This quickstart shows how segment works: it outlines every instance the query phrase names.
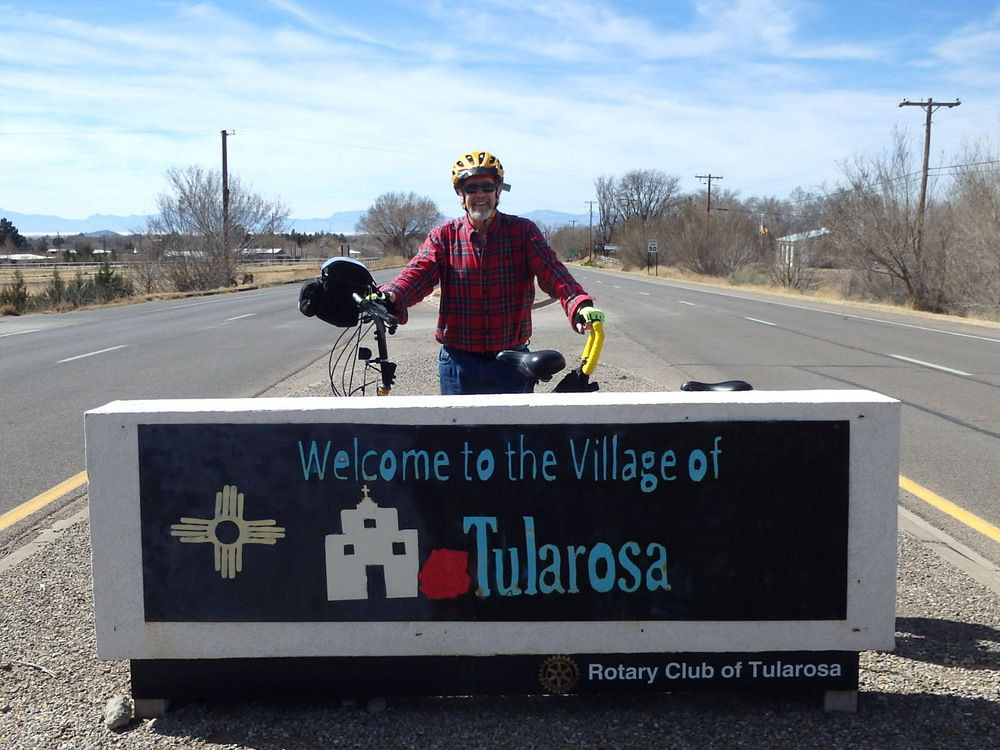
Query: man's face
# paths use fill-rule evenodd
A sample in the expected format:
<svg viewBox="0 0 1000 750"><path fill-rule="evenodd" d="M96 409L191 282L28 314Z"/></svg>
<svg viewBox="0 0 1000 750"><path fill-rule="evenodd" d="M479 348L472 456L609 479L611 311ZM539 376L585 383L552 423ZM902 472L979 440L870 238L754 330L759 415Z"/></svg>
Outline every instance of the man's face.
<svg viewBox="0 0 1000 750"><path fill-rule="evenodd" d="M460 185L460 189L463 200L463 205L472 219L479 221L487 221L493 214L497 205L498 184L493 178L487 175L475 175L465 179Z"/></svg>

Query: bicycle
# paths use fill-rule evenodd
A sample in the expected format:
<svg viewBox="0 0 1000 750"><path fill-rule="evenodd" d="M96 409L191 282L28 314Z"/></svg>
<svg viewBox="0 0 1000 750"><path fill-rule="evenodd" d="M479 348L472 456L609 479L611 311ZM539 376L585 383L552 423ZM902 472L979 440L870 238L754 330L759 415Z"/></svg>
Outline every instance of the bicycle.
<svg viewBox="0 0 1000 750"><path fill-rule="evenodd" d="M365 396L373 389L378 396L390 395L395 380L397 365L388 358L388 337L395 334L399 322L383 302L370 297L378 289L375 280L365 265L351 258L333 258L324 263L319 278L306 281L299 294L299 309L305 316L318 318L343 330L331 349L328 366L331 389L335 396ZM518 368L528 381L527 392L532 392L538 383L547 382L567 365L561 352L546 349L534 351L505 350L497 354L497 359ZM603 324L595 323L590 330L579 365L564 377L554 390L558 392L591 392L599 389L599 384L590 380L599 359L604 339ZM374 339L375 352L363 343L370 337Z"/></svg>
<svg viewBox="0 0 1000 750"><path fill-rule="evenodd" d="M343 330L331 349L328 367L332 392L338 396L364 395L374 386L380 395L388 395L395 378L395 364L388 359L387 337L396 331L397 322L384 306L365 298L377 290L376 281L364 264L352 258L336 257L323 263L319 277L305 282L300 290L298 305L300 312L308 317L315 317ZM368 334L374 335L379 357L373 357L371 350L361 344ZM359 372L358 362L364 363Z"/></svg>
<svg viewBox="0 0 1000 750"><path fill-rule="evenodd" d="M537 383L547 381L565 367L565 359L560 352L552 350L542 350L534 352L508 350L497 354L497 358L518 367L531 383L528 393L532 391ZM595 382L590 382L589 377L598 363L604 340L603 323L595 322L591 330L578 367L566 375L552 392L590 392L599 390L599 385ZM690 380L680 386L680 391L691 392L733 392L753 390L753 385L742 380L730 380L718 382L705 382Z"/></svg>
<svg viewBox="0 0 1000 750"><path fill-rule="evenodd" d="M566 367L565 358L561 352L554 350L525 351L521 350L505 350L497 353L496 358L515 367L528 379L529 385L526 392L533 392L538 383L547 382ZM598 363L604 342L603 322L592 322L579 365L567 374L552 391L557 393L580 392L591 392L599 390L599 383L589 381Z"/></svg>
<svg viewBox="0 0 1000 750"><path fill-rule="evenodd" d="M385 305L375 300L367 299L354 292L351 297L359 309L359 323L355 330L355 346L343 348L336 364L334 354L346 332L341 334L331 351L329 369L332 391L337 396L366 395L367 389L374 385L378 396L388 396L395 381L396 363L389 360L387 337L395 334L398 324L397 318L390 313ZM364 370L355 384L356 369L347 362L338 369L342 372L340 392L334 380L339 361L350 351L355 352L353 363L364 362ZM372 350L360 345L368 333L372 334L377 346L377 357L372 357ZM369 378L369 370L376 374Z"/></svg>
<svg viewBox="0 0 1000 750"><path fill-rule="evenodd" d="M329 369L332 390L336 396L364 395L373 384L379 397L389 395L395 380L396 364L389 359L387 337L395 334L398 322L383 303L353 293L352 298L359 311L359 321L346 344L342 345L344 337L349 331L342 333L331 351ZM565 356L557 350L544 349L535 351L505 350L498 353L495 358L518 369L528 381L527 392L532 392L539 383L549 381L566 367ZM564 377L553 392L591 392L599 389L599 384L589 380L598 363L604 340L603 325L598 321L592 325L579 365ZM361 345L368 334L374 338L378 356L373 356L372 349ZM363 362L363 369L359 372L356 365Z"/></svg>
<svg viewBox="0 0 1000 750"><path fill-rule="evenodd" d="M305 282L300 293L299 308L304 315L313 316L344 329L331 348L328 366L331 389L335 396L363 396L373 389L378 396L390 395L398 366L388 358L388 337L395 334L399 322L384 303L370 297L378 287L368 268L351 258L333 258L324 264L319 278ZM556 350L543 349L535 351L503 350L495 358L518 369L528 381L526 392L532 392L539 383L548 382L566 367L565 355ZM590 330L578 365L563 377L552 391L556 393L591 392L599 390L599 384L590 379L599 361L604 341L603 323L594 322ZM681 385L681 391L737 391L752 390L752 386L744 381L732 380L716 383L688 381ZM362 343L370 336L374 339L376 352Z"/></svg>

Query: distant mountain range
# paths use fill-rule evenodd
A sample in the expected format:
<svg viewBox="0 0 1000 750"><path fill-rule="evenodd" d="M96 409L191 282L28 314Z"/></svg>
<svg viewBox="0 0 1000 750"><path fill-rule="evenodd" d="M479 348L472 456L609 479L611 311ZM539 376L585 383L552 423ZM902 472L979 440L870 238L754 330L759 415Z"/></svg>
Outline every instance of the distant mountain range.
<svg viewBox="0 0 1000 750"><path fill-rule="evenodd" d="M114 234L131 234L141 230L147 217L140 215L120 216L97 214L84 219L66 219L56 216L18 213L0 208L0 216L10 220L23 236L61 235L68 236L79 234L95 235ZM353 234L356 223L366 211L349 211L335 213L326 218L304 219L290 219L290 228L301 233L310 234L321 232L344 234ZM522 215L545 227L556 227L574 224L582 226L588 225L589 214L576 215L548 210L538 210Z"/></svg>

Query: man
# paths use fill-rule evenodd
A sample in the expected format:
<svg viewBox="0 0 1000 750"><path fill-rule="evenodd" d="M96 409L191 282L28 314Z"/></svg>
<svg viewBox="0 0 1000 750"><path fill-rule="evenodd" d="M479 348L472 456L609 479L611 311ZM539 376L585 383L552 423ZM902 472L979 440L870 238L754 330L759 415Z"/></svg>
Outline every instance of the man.
<svg viewBox="0 0 1000 750"><path fill-rule="evenodd" d="M406 322L408 309L425 298L440 284L440 304L435 338L442 346L438 357L441 394L525 393L530 383L514 366L496 360L496 353L505 349L526 349L532 332L531 312L536 282L544 292L559 300L572 326L581 334L588 330L592 321L605 319L603 313L593 306L593 299L572 276L532 221L496 211L501 190L509 190L500 161L487 151L476 151L462 155L452 168L452 184L466 214L433 228L417 253L397 277L379 290L387 297L402 324Z"/></svg>

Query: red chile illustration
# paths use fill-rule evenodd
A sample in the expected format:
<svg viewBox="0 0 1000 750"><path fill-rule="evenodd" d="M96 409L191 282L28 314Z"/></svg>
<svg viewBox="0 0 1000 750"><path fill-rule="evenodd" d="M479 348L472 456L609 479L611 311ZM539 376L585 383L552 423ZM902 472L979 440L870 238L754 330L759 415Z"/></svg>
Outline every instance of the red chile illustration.
<svg viewBox="0 0 1000 750"><path fill-rule="evenodd" d="M469 591L471 581L468 572L468 552L448 549L437 549L432 551L418 576L421 592L430 599L443 599L457 597Z"/></svg>

